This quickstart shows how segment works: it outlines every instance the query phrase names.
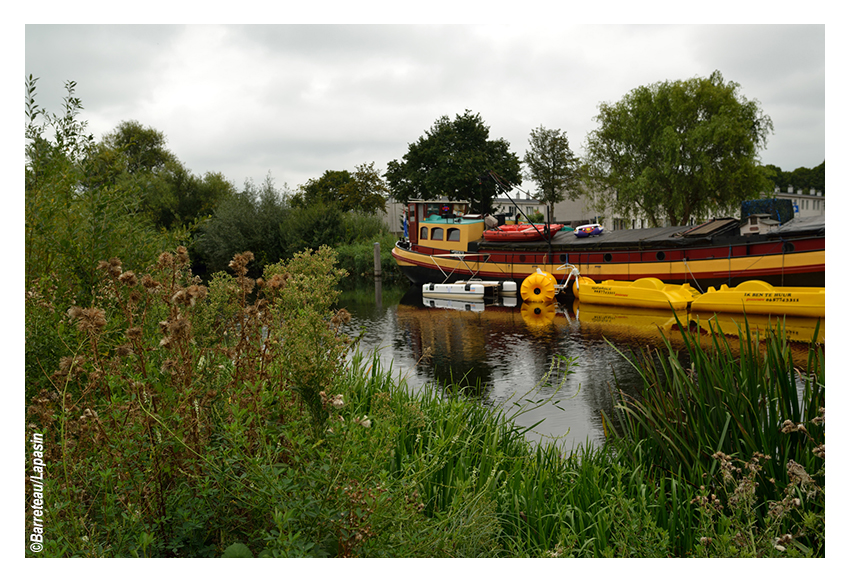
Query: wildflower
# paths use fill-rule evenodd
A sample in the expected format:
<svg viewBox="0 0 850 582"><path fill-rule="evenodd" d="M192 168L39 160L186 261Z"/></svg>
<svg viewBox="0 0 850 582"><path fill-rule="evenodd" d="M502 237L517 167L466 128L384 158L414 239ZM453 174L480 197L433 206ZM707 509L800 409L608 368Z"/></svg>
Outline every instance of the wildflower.
<svg viewBox="0 0 850 582"><path fill-rule="evenodd" d="M787 533L783 535L774 539L773 541L775 549L781 552L785 551L787 546L793 539L792 535Z"/></svg>
<svg viewBox="0 0 850 582"><path fill-rule="evenodd" d="M371 426L371 420L367 418L369 417L365 416L361 419L358 417L354 419L354 422L364 427L365 428L370 428Z"/></svg>
<svg viewBox="0 0 850 582"><path fill-rule="evenodd" d="M88 419L92 419L96 421L98 420L98 416L97 412L93 411L88 408L86 408L83 413L83 415L78 419L82 421Z"/></svg>

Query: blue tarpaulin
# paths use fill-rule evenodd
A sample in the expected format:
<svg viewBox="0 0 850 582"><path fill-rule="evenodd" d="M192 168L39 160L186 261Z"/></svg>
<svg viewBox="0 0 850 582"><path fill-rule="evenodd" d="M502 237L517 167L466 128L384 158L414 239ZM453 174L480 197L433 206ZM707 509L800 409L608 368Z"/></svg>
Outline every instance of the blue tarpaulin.
<svg viewBox="0 0 850 582"><path fill-rule="evenodd" d="M775 199L764 199L744 201L741 205L741 218L745 219L751 215L766 214L783 224L794 218L794 209L790 200L783 200Z"/></svg>

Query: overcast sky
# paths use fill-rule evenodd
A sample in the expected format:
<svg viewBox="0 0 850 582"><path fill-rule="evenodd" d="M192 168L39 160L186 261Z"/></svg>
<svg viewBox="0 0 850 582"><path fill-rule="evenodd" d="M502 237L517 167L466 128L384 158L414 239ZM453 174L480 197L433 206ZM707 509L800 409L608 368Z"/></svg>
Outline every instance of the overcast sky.
<svg viewBox="0 0 850 582"><path fill-rule="evenodd" d="M527 148L530 130L539 126L566 131L573 151L581 156L586 134L597 127L594 117L601 102L616 102L634 88L660 81L705 77L718 69L727 81L738 82L742 96L759 102L776 127L760 160L786 170L816 166L825 160L825 29L824 25L586 25L552 24L545 21L533 25L271 25L267 26L59 25L27 25L25 29L25 74L38 77L38 104L59 113L66 80L75 80L89 128L98 140L122 121L134 120L165 133L168 148L194 173L220 172L240 188L247 178L260 183L269 172L277 185L293 188L329 170L353 170L357 164L373 162L382 174L390 160L402 158L411 144L444 115L452 118L468 109L481 115L492 139L504 138L521 160Z"/></svg>

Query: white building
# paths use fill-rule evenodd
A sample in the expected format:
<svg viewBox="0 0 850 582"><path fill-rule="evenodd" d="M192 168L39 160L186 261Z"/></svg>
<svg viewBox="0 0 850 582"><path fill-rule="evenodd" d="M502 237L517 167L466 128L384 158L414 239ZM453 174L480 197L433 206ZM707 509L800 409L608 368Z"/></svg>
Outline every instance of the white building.
<svg viewBox="0 0 850 582"><path fill-rule="evenodd" d="M788 186L785 192L780 191L780 187L776 187L772 195L766 194L763 197L767 198L772 197L779 199L784 199L791 200L794 210L795 217L823 216L825 213L825 199L823 193L814 189L809 190L806 194L801 188L795 191L792 186Z"/></svg>

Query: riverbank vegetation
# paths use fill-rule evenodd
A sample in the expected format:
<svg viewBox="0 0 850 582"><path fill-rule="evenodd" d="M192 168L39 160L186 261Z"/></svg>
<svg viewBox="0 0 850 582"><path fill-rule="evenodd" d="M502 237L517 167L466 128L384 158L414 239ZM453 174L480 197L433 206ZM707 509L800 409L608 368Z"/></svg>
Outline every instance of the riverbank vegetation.
<svg viewBox="0 0 850 582"><path fill-rule="evenodd" d="M801 399L794 388L796 371L781 333L743 341L749 347L739 359L724 351L724 336L714 335L714 347L704 348L691 331L682 330L693 364L684 369L675 357L661 357L662 367L636 359L646 378L640 401L621 400L626 435L613 436L605 447L564 451L554 443L534 447L506 413L395 379L376 356L358 353L345 310L333 308L343 273L328 247L265 268L261 278L248 277L251 253L241 253L231 260L232 275L217 274L206 287L191 275L187 250L163 253L147 273L127 270L117 258L100 263L96 303L60 310L58 296L28 296L27 321L51 323L27 329L35 336L55 336L32 345L56 345L56 353L29 351L27 430L46 434L51 529L44 556L362 556L377 557L824 556L825 499L823 358L816 346L809 354Z"/></svg>
<svg viewBox="0 0 850 582"><path fill-rule="evenodd" d="M46 510L43 557L518 557L825 556L825 388L823 351L813 343L807 362L793 362L781 329L762 338L742 330L740 353L732 354L718 333L707 347L694 332L682 329L690 365L682 366L671 347L658 358L631 355L645 380L637 401L617 394L622 434L611 434L606 446L566 451L554 443L533 446L512 415L428 386L410 386L382 367L378 356L360 353L348 313L336 303L343 282L355 271L372 272L353 257L373 256L361 248L341 263L347 248L370 244L380 232L372 219L349 213L340 219L338 247L291 244L298 232L255 228L259 220L281 225L301 211L300 221L333 221L333 209L287 207L271 181L240 193L224 193L211 219L151 213L157 198L139 200L133 187L166 171L173 160L151 161L149 173L124 158L133 141L116 134L117 150L97 148L75 117L80 108L71 84L63 116L48 116L28 102L26 190L25 433L43 435L47 468L42 493ZM202 280L192 268L193 258L213 266ZM102 164L111 159L114 179L103 179ZM30 519L32 490L28 482L25 512Z"/></svg>

